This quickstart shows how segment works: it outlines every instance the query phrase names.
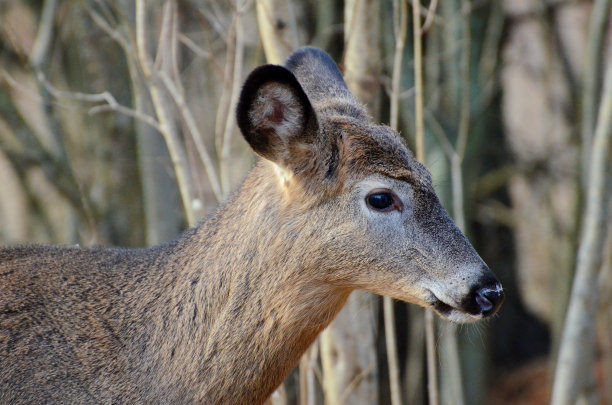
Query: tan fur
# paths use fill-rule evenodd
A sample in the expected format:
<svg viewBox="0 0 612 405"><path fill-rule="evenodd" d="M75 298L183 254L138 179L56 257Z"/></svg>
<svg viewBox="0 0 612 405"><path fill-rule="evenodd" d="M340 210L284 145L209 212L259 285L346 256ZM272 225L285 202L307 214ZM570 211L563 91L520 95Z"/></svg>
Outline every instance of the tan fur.
<svg viewBox="0 0 612 405"><path fill-rule="evenodd" d="M261 404L285 378L305 350L337 314L353 289L361 288L433 308L450 319L466 322L489 316L474 310L474 288L497 288L492 275L443 210L433 192L428 171L414 159L398 135L386 127L371 124L322 52L308 48L297 52L288 63L292 73L273 66L254 72L245 86L238 111L242 134L263 158L251 172L240 189L209 218L169 244L142 249L29 246L0 248L0 403L156 403ZM403 201L400 209L385 214L370 209L364 201L371 187L392 189ZM311 76L328 80L330 97L320 94L324 83L308 81Z"/></svg>

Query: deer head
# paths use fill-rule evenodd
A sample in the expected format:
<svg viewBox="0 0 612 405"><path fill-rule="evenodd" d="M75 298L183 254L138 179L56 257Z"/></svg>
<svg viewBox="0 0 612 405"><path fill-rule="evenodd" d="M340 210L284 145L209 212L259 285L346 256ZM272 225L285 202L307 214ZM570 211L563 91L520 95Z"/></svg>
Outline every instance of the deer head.
<svg viewBox="0 0 612 405"><path fill-rule="evenodd" d="M302 48L292 55L285 66L266 65L254 70L245 83L237 110L238 123L247 142L264 160L270 176L274 176L282 212L291 212L285 226L293 230L290 245L314 272L309 277L341 289L363 289L433 309L444 318L457 322L471 322L495 314L505 297L501 285L442 207L434 191L429 171L415 159L398 133L385 126L373 124L364 109L350 93L336 65L326 53L314 48Z"/></svg>

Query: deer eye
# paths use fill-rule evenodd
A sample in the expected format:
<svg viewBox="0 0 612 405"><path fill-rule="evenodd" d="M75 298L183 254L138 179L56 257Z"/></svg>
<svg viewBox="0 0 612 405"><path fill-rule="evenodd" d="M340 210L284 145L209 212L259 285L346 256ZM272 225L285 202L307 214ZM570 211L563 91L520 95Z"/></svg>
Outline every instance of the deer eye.
<svg viewBox="0 0 612 405"><path fill-rule="evenodd" d="M370 192L366 197L366 203L369 208L376 211L385 212L389 212L395 210L401 211L403 206L400 200L394 193L389 190L381 189L377 189Z"/></svg>

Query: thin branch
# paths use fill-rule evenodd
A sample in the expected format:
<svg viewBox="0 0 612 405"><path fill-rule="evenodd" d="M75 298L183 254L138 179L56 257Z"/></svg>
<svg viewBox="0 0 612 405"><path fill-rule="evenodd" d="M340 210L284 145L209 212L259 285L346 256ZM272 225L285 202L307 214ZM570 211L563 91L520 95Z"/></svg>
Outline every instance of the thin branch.
<svg viewBox="0 0 612 405"><path fill-rule="evenodd" d="M228 115L232 113L230 108L232 85L230 78L234 64L235 50L236 41L235 40L235 30L231 29L221 37L226 37L226 55L222 75L222 89L216 113L215 124L215 143L218 155L222 155L223 139L225 131L225 127L228 121Z"/></svg>
<svg viewBox="0 0 612 405"><path fill-rule="evenodd" d="M87 5L86 10L96 25L106 33L109 37L117 42L123 49L125 54L128 58L134 56L134 50L131 44L117 29L113 29L110 25L105 19L105 18L95 11L88 6Z"/></svg>
<svg viewBox="0 0 612 405"><path fill-rule="evenodd" d="M420 16L420 9L419 0L412 0L413 30L414 71L415 87L415 118L416 156L419 161L425 164L426 156L425 152L424 131L423 96L423 72L422 63L423 59L422 50L422 34ZM435 333L433 313L431 309L425 309L425 322L428 380L427 384L429 397L429 403L432 405L438 405L439 401L438 399L439 395L435 346Z"/></svg>
<svg viewBox="0 0 612 405"><path fill-rule="evenodd" d="M424 133L423 104L423 73L422 62L423 58L422 51L422 42L421 27L419 9L419 0L412 0L413 30L414 73L415 83L415 125L416 147L416 156L418 160L424 163L426 158L425 154Z"/></svg>
<svg viewBox="0 0 612 405"><path fill-rule="evenodd" d="M241 86L244 49L244 40L243 23L242 19L244 11L244 4L243 0L238 0L236 9L234 29L235 31L235 51L231 92L228 112L226 116L226 121L222 144L221 159L223 167L221 174L221 183L223 195L227 195L230 191L229 170L230 164L231 138L234 131L235 123L235 116L233 112L237 103Z"/></svg>
<svg viewBox="0 0 612 405"><path fill-rule="evenodd" d="M314 368L315 370L318 356L318 339L304 354L300 360L299 367L299 401L300 405L316 405L316 394L315 377Z"/></svg>
<svg viewBox="0 0 612 405"><path fill-rule="evenodd" d="M494 81L496 69L498 63L498 59L497 55L499 51L504 26L503 22L505 17L502 2L493 2L491 5L491 10L487 19L487 26L482 47L481 57L478 62L477 73L477 77L481 88L486 88L491 86L486 84Z"/></svg>
<svg viewBox="0 0 612 405"><path fill-rule="evenodd" d="M165 72L160 72L159 75L166 88L174 100L195 144L207 174L217 201L222 201L223 197L218 176L212 160L203 141L203 137L196 124L192 114L182 95Z"/></svg>
<svg viewBox="0 0 612 405"><path fill-rule="evenodd" d="M399 367L396 335L395 326L395 320L393 304L393 299L386 296L383 299L383 307L385 334L385 340L387 351L387 356L389 373L391 400L391 405L401 405L401 389L399 375Z"/></svg>
<svg viewBox="0 0 612 405"><path fill-rule="evenodd" d="M135 0L136 28L136 52L140 67L146 79L150 78L152 74L150 58L148 54L146 36L146 0Z"/></svg>
<svg viewBox="0 0 612 405"><path fill-rule="evenodd" d="M67 99L78 101L95 103L98 102L103 102L107 104L91 107L88 114L94 115L102 112L113 111L139 120L149 125L159 131L160 129L159 123L152 117L143 113L125 106L118 103L115 98L110 92L106 91L99 93L88 93L64 91L58 89L50 83L42 72L37 72L37 78L47 92L48 91L56 100ZM4 77L11 86L22 88L4 69L2 73ZM63 108L69 108L59 103L58 105Z"/></svg>
<svg viewBox="0 0 612 405"><path fill-rule="evenodd" d="M199 46L187 36L179 32L178 36L178 40L184 45L198 56L204 59L208 59L212 58L212 53L206 50Z"/></svg>
<svg viewBox="0 0 612 405"><path fill-rule="evenodd" d="M437 8L438 0L431 0L431 1L427 10L426 18L423 24L423 26L421 30L421 34L423 35L427 33L434 21L435 13Z"/></svg>
<svg viewBox="0 0 612 405"><path fill-rule="evenodd" d="M362 370L359 374L354 377L346 387L343 392L340 398L340 403L343 404L347 403L348 399L350 395L359 385L374 369L376 365L376 360L377 359L373 358L365 369Z"/></svg>
<svg viewBox="0 0 612 405"><path fill-rule="evenodd" d="M158 78L153 76L150 66L148 55L146 51L145 31L146 9L144 0L136 0L136 22L138 62L141 70L146 79L153 104L159 123L160 131L164 138L172 161L187 221L190 226L194 225L196 221L193 205L194 201L194 189L185 151L184 147L176 131L171 122L166 103L158 85ZM170 2L164 5L164 15L169 14L171 7ZM159 48L159 54L165 53L165 48Z"/></svg>
<svg viewBox="0 0 612 405"><path fill-rule="evenodd" d="M172 78L177 87L178 91L183 95L185 94L184 88L182 84L179 66L179 46L178 19L178 10L175 2L170 3L173 5L171 15L170 40L169 38L171 59L170 65L171 67Z"/></svg>
<svg viewBox="0 0 612 405"><path fill-rule="evenodd" d="M430 309L425 309L425 323L426 345L427 371L427 387L429 399L429 404L434 405L439 405L439 395L437 365L435 342L435 324L433 311Z"/></svg>
<svg viewBox="0 0 612 405"><path fill-rule="evenodd" d="M399 0L394 0L393 4L395 47L393 63L392 81L390 99L390 127L397 130L399 117L399 99L401 95L401 83L402 61L405 46L407 27L407 9L405 1Z"/></svg>
<svg viewBox="0 0 612 405"><path fill-rule="evenodd" d="M600 0L594 2L590 19L588 38L584 60L581 101L581 139L584 146L582 159L583 163L582 170L582 184L586 185L587 164L590 160L588 155L592 139L596 116L596 111L598 95L598 86L600 78L600 62L603 49L603 43L606 26L608 22L612 0Z"/></svg>
<svg viewBox="0 0 612 405"><path fill-rule="evenodd" d="M30 66L35 69L39 69L42 63L46 60L52 41L54 23L58 2L57 0L46 0L44 2L35 42L29 59Z"/></svg>
<svg viewBox="0 0 612 405"><path fill-rule="evenodd" d="M443 128L439 122L431 112L426 110L426 118L428 122L429 127L441 146L445 154L450 161L456 155L456 151L450 141Z"/></svg>
<svg viewBox="0 0 612 405"><path fill-rule="evenodd" d="M462 0L462 24L463 38L460 64L461 82L461 104L460 119L458 131L457 148L457 154L460 162L463 161L467 144L470 116L470 48L471 44L470 23L470 0Z"/></svg>
<svg viewBox="0 0 612 405"><path fill-rule="evenodd" d="M89 110L89 114L94 115L101 113L110 111L118 113L138 120L150 126L160 132L162 132L162 129L157 121L152 117L146 114L141 112L124 106L118 103L112 97L112 101L109 101L107 105L102 105L93 107Z"/></svg>

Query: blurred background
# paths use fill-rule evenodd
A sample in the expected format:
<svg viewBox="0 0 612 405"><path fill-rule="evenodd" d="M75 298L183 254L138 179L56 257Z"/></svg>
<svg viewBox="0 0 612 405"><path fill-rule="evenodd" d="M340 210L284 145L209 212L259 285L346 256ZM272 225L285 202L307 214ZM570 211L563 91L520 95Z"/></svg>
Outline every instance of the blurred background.
<svg viewBox="0 0 612 405"><path fill-rule="evenodd" d="M356 291L337 319L320 337L269 402L276 404L540 404L551 403L612 404L612 227L608 216L612 187L610 138L612 134L612 17L609 0L432 0L428 1L382 0L148 0L0 0L0 243L100 244L136 247L169 241L207 215L239 184L256 160L237 130L233 110L244 78L256 65L281 62L299 45L315 45L330 53L339 64L352 91L366 106L375 120L396 127L414 151L419 124L424 123L424 156L443 204L505 286L507 300L494 320L459 327L436 319L433 334L427 331L423 309ZM427 363L425 345L427 339L435 350L435 359Z"/></svg>

